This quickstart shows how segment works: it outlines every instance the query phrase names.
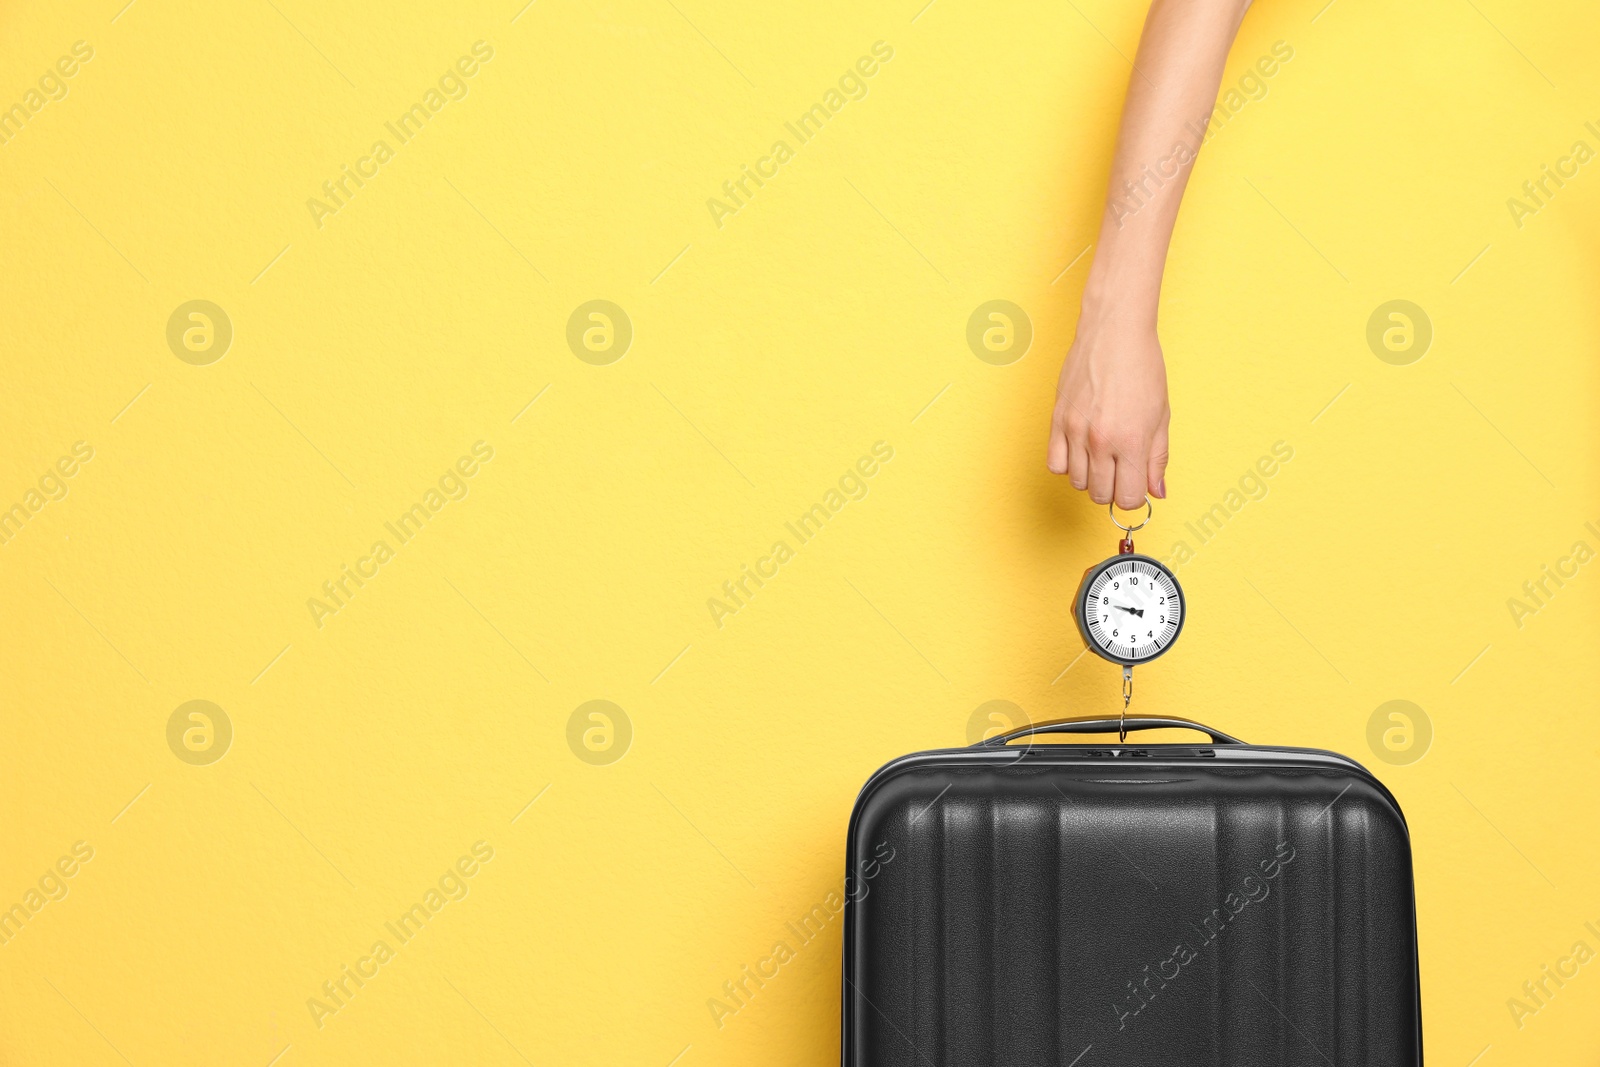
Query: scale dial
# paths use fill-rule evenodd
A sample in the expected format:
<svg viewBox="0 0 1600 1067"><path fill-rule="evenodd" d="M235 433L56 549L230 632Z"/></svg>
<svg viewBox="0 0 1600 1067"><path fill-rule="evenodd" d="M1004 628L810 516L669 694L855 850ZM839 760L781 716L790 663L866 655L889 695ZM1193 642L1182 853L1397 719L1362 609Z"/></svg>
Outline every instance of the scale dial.
<svg viewBox="0 0 1600 1067"><path fill-rule="evenodd" d="M1080 633L1090 649L1105 659L1124 665L1135 665L1157 658L1172 646L1182 629L1184 618L1183 593L1173 573L1157 560L1143 555L1129 553L1110 558L1087 571L1078 591L1075 614Z"/></svg>

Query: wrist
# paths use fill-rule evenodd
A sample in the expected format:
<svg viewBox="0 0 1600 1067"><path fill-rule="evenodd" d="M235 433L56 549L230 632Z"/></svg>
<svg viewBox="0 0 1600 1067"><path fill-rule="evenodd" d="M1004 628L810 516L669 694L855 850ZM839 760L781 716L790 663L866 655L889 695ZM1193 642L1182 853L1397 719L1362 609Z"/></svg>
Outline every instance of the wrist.
<svg viewBox="0 0 1600 1067"><path fill-rule="evenodd" d="M1166 255L1166 243L1163 235L1150 232L1147 226L1137 226L1126 230L1107 219L1103 223L1082 294L1082 315L1093 319L1143 322L1154 328Z"/></svg>
<svg viewBox="0 0 1600 1067"><path fill-rule="evenodd" d="M1159 278L1153 283L1139 277L1117 277L1113 272L1091 272L1081 299L1080 321L1093 324L1118 322L1155 328L1159 298Z"/></svg>

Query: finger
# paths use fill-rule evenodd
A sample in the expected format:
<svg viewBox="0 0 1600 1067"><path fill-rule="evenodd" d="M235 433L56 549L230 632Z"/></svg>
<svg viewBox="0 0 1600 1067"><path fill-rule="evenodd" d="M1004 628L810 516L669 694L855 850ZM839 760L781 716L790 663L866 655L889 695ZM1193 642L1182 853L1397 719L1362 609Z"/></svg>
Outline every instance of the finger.
<svg viewBox="0 0 1600 1067"><path fill-rule="evenodd" d="M1111 502L1114 493L1117 464L1113 453L1108 449L1091 449L1088 458L1087 487L1091 500L1098 504L1107 504Z"/></svg>
<svg viewBox="0 0 1600 1067"><path fill-rule="evenodd" d="M1068 468L1068 476L1071 483L1077 490L1083 490L1087 488L1089 476L1089 453L1085 439L1069 443Z"/></svg>
<svg viewBox="0 0 1600 1067"><path fill-rule="evenodd" d="M1115 501L1118 507L1126 511L1131 511L1144 507L1147 498L1146 461L1143 457L1136 457L1124 455L1119 457L1115 470Z"/></svg>
<svg viewBox="0 0 1600 1067"><path fill-rule="evenodd" d="M1148 463L1147 477L1151 495L1158 499L1166 499L1167 493L1164 475L1169 461L1168 444L1168 426L1165 419L1158 429L1152 441L1151 451Z"/></svg>
<svg viewBox="0 0 1600 1067"><path fill-rule="evenodd" d="M1066 438L1068 445L1068 474L1071 484L1080 491L1086 489L1088 484L1090 453L1086 429L1081 419L1075 418L1070 413L1066 420Z"/></svg>
<svg viewBox="0 0 1600 1067"><path fill-rule="evenodd" d="M1060 419L1056 418L1052 422L1047 447L1047 468L1053 473L1058 475L1067 474L1069 464L1068 457L1069 449L1065 431Z"/></svg>

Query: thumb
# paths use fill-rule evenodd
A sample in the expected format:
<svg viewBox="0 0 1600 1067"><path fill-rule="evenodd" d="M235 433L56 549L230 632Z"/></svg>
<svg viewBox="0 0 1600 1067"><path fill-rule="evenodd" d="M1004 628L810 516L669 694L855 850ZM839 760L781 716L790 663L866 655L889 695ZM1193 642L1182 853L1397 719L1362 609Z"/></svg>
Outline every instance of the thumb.
<svg viewBox="0 0 1600 1067"><path fill-rule="evenodd" d="M1158 499L1165 499L1167 495L1164 477L1169 458L1168 425L1164 420L1152 440L1147 470L1147 478L1151 496Z"/></svg>

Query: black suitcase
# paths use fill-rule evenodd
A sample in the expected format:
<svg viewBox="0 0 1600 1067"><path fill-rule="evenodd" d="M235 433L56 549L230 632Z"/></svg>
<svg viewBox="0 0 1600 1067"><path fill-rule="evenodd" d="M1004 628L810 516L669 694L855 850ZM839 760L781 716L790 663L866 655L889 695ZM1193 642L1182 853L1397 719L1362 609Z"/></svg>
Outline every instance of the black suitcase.
<svg viewBox="0 0 1600 1067"><path fill-rule="evenodd" d="M916 753L883 766L862 788L848 828L843 964L843 1067L1284 1067L1412 1067L1423 1062L1413 883L1407 826L1393 795L1354 760L1326 751L1249 745L1183 719L1128 718L1128 730L1179 726L1204 731L1209 744L1007 743L1041 733L1116 733L1118 719L1068 720L1029 726L967 748Z"/></svg>

